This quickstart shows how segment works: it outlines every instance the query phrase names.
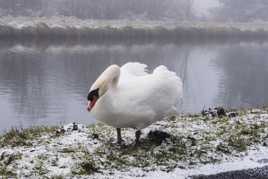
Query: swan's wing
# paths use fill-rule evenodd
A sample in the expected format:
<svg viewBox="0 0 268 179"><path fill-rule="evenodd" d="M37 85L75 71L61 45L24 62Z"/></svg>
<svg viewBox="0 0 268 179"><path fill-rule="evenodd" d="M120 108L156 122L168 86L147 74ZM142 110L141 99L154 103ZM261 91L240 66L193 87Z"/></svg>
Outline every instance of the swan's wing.
<svg viewBox="0 0 268 179"><path fill-rule="evenodd" d="M168 115L169 114L174 113L175 106L177 105L180 99L182 99L183 93L183 85L180 77L175 74L177 73L168 70L166 67L161 65L156 68L153 72L152 77L154 82L151 84L155 86L153 87L151 93L154 94L151 98L157 98L158 100L158 104L154 107L157 107L155 109L157 112L162 113L162 110L166 110L164 115Z"/></svg>
<svg viewBox="0 0 268 179"><path fill-rule="evenodd" d="M125 64L121 69L121 72L119 84L120 93L115 97L120 101L121 108L125 110L129 113L143 113L149 110L155 112L155 116L159 116L159 120L170 113L179 100L182 96L182 83L180 78L174 72L170 71L164 66L158 66L150 75L146 71L146 65L136 63ZM122 102L127 100L127 105ZM126 105L128 107L126 110Z"/></svg>
<svg viewBox="0 0 268 179"><path fill-rule="evenodd" d="M177 98L182 98L183 94L183 86L181 78L174 72L168 70L166 66L161 65L154 69L153 74L155 79L157 79L158 85L162 87L165 86L165 88L166 88L172 92L170 96L173 95Z"/></svg>
<svg viewBox="0 0 268 179"><path fill-rule="evenodd" d="M129 87L133 85L138 84L141 78L150 75L148 72L147 66L148 65L137 62L128 62L120 68L120 73L119 86L122 87Z"/></svg>
<svg viewBox="0 0 268 179"><path fill-rule="evenodd" d="M136 62L130 62L123 65L120 69L120 75L119 86L129 88L133 94L133 95L142 96L145 98L143 99L160 98L165 95L167 99L171 98L177 101L182 98L183 92L183 85L181 80L179 76L174 72L168 70L165 66L161 65L154 69L153 73L149 74L147 69L147 65ZM142 94L138 94L141 92Z"/></svg>
<svg viewBox="0 0 268 179"><path fill-rule="evenodd" d="M136 62L131 62L127 63L120 68L122 74L120 74L124 77L127 73L127 75L140 76L148 75L147 65L145 64L140 63Z"/></svg>

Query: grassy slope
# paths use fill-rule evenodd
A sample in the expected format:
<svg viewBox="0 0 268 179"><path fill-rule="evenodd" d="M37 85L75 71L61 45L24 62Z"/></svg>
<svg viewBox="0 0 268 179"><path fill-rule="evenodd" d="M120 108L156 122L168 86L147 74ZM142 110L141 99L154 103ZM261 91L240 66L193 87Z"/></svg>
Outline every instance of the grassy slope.
<svg viewBox="0 0 268 179"><path fill-rule="evenodd" d="M124 145L119 147L116 143L116 134L114 129L106 125L98 124L87 127L79 126L79 131L73 131L66 127L65 132L56 132L60 129L53 127L39 127L21 130L13 129L6 133L0 137L0 176L14 176L23 177L36 176L53 177L57 178L69 176L108 175L118 172L128 173L129 170L135 168L141 171L160 171L170 172L177 168L185 169L205 164L217 163L246 155L246 151L264 143L267 138L268 128L268 109L254 110L240 110L238 117L232 118L224 117L220 118L216 117L215 118L198 115L187 115L174 118L167 121L161 121L152 125L144 130L141 141L141 145L137 147L134 146L134 130L128 129L123 130Z"/></svg>

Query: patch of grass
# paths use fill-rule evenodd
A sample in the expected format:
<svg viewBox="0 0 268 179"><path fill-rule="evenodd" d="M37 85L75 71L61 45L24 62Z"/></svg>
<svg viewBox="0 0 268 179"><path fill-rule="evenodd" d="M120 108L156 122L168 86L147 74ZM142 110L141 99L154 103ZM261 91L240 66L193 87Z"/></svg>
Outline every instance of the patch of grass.
<svg viewBox="0 0 268 179"><path fill-rule="evenodd" d="M175 163L183 159L186 154L188 149L186 145L183 141L181 137L172 136L170 135L168 139L164 142L160 142L152 137L153 136L148 136L140 141L140 146L134 146L133 144L125 145L121 147L108 141L101 146L95 150L93 155L95 160L98 165L102 166L104 170L109 169L115 169L123 171L128 169L130 167L137 167L147 171L153 170L153 166L160 166L161 170L170 171L175 168Z"/></svg>
<svg viewBox="0 0 268 179"><path fill-rule="evenodd" d="M23 129L13 128L9 131L4 134L0 137L0 146L3 147L9 145L13 147L18 146L30 146L32 145L31 140L33 140L39 137L43 134L51 134L55 132L56 132L57 128L55 127L31 127L33 128Z"/></svg>
<svg viewBox="0 0 268 179"><path fill-rule="evenodd" d="M215 163L221 161L223 155L231 155L248 150L249 146L262 142L265 137L265 132L268 127L267 123L260 118L260 115L256 115L256 123L252 117L246 115L250 114L248 110L246 111L241 111L237 117L238 118L222 117L223 118L215 117L208 117L199 115L185 116L179 116L166 121L162 121L155 125L160 128L160 131L167 132L167 139L164 143L160 139L162 135L155 138L150 137L149 133L147 137L141 139L141 143L139 147L136 147L132 144L128 144L120 147L114 143L114 139L110 136L116 136L114 128L103 125L96 125L89 128L92 133L100 134L99 140L104 143L92 153L95 163L102 170L118 170L125 171L132 167L136 167L146 171L150 171L159 168L165 171L170 171L178 166L175 165L181 162L188 166L200 163L204 164L209 163ZM181 126L185 126L184 130Z"/></svg>
<svg viewBox="0 0 268 179"><path fill-rule="evenodd" d="M230 154L231 152L227 145L223 144L224 143L220 143L216 146L216 150L220 152L223 152L225 154Z"/></svg>
<svg viewBox="0 0 268 179"><path fill-rule="evenodd" d="M263 135L265 132L265 128L268 126L264 123L247 124L243 123L237 123L232 131L232 135L230 136L229 143L232 144L233 144L233 139L235 144L237 142L239 143L234 145L237 145L245 143L246 146L248 146L262 142L265 136ZM244 149L245 149L245 147L241 147ZM236 141L237 140L239 141Z"/></svg>
<svg viewBox="0 0 268 179"><path fill-rule="evenodd" d="M16 160L21 159L22 154L20 153L15 153L9 154L5 152L2 152L1 156L0 157L0 178L14 178L16 177L16 173L14 173L14 172L11 168L7 167L11 165L9 164L11 164Z"/></svg>
<svg viewBox="0 0 268 179"><path fill-rule="evenodd" d="M37 163L35 164L34 171L37 175L38 176L43 176L49 172L45 166L44 167L44 162L41 160L37 160Z"/></svg>
<svg viewBox="0 0 268 179"><path fill-rule="evenodd" d="M6 165L5 166L1 165L0 166L0 178L15 178L16 176L16 174L8 169Z"/></svg>
<svg viewBox="0 0 268 179"><path fill-rule="evenodd" d="M97 168L94 160L91 154L85 151L84 150L84 155L82 160L75 169L72 170L72 174L77 175L90 175L96 172L98 172L98 168Z"/></svg>
<svg viewBox="0 0 268 179"><path fill-rule="evenodd" d="M187 116L179 116L166 121L161 121L155 124L148 130L152 130L146 136L142 135L139 147L134 145L132 131L123 129L123 137L126 142L123 146L116 145L116 129L102 124L97 124L89 126L87 131L85 131L88 136L88 140L92 140L92 146L92 150L88 150L88 144L81 143L77 146L69 146L60 144L61 147L57 149L59 156L71 156L76 161L78 161L77 165L73 166L71 171L74 176L84 175L85 176L92 175L97 172L111 172L118 170L123 172L127 171L131 168L139 168L144 171L160 170L169 172L177 168L185 168L200 164L215 163L220 161L226 156L231 156L247 150L248 147L263 142L264 138L267 137L268 124L265 119L261 114L252 114L248 111L245 111L245 116L238 116L234 118L224 117L220 118L216 117L208 117L199 115ZM0 145L4 146L8 145L13 146L27 146L32 145L31 141L36 138L39 144L40 138L43 134L55 134L57 128L47 128L39 127L30 129L13 129L0 137ZM49 161L46 154L40 154L34 162L35 166L32 173L37 176L46 177L48 171L44 164ZM7 169L13 166L8 164L17 159L6 156L2 161L0 155L0 175L7 176L13 174ZM41 145L45 145L51 139L46 137L54 135L45 135L45 142L40 143ZM51 166L57 166L58 157L51 162ZM64 178L61 176L54 176L54 178ZM5 164L9 165L7 168L3 167Z"/></svg>
<svg viewBox="0 0 268 179"><path fill-rule="evenodd" d="M95 123L97 124L90 125L88 126L89 132L92 135L88 137L91 137L93 139L98 139L100 140L104 139L108 136L113 136L115 132L115 129L106 125L102 123ZM122 133L124 130L123 128ZM97 138L96 137L97 135Z"/></svg>
<svg viewBox="0 0 268 179"><path fill-rule="evenodd" d="M49 178L54 179L64 179L64 176L60 175L54 175L56 176L52 176Z"/></svg>
<svg viewBox="0 0 268 179"><path fill-rule="evenodd" d="M68 148L66 147L64 148L58 152L65 153L75 153L76 151L76 149L74 148Z"/></svg>
<svg viewBox="0 0 268 179"><path fill-rule="evenodd" d="M245 139L240 136L231 135L229 138L228 143L228 145L232 147L239 152L242 152L248 149L246 148L248 147Z"/></svg>
<svg viewBox="0 0 268 179"><path fill-rule="evenodd" d="M13 169L10 167L9 166L16 160L17 160L21 159L22 155L21 153L11 153L11 154L4 152L2 152L0 158L0 178L14 178L16 177L16 173L14 173Z"/></svg>
<svg viewBox="0 0 268 179"><path fill-rule="evenodd" d="M6 165L4 166L10 165L13 161L21 159L22 155L21 153L15 153L9 154L5 152L2 152L1 157L0 155L0 160L1 164Z"/></svg>

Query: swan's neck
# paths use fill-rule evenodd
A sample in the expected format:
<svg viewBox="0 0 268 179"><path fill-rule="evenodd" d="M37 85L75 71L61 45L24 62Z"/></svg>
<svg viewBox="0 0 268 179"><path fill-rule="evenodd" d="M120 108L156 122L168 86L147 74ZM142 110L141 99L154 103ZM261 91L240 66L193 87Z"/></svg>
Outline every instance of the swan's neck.
<svg viewBox="0 0 268 179"><path fill-rule="evenodd" d="M120 76L120 68L118 66L114 65L113 65L109 67L103 72L104 73L100 76L103 76L104 82L105 84L106 82L107 87L110 88L115 88L117 87Z"/></svg>
<svg viewBox="0 0 268 179"><path fill-rule="evenodd" d="M110 83L111 87L116 88L117 87L120 76L120 70L116 71L116 72L111 74L111 77L109 81L110 81Z"/></svg>
<svg viewBox="0 0 268 179"><path fill-rule="evenodd" d="M109 88L116 88L120 77L120 67L116 65L112 65L106 69L98 78L92 86L90 90L94 90L99 88L101 93L100 96L104 94Z"/></svg>

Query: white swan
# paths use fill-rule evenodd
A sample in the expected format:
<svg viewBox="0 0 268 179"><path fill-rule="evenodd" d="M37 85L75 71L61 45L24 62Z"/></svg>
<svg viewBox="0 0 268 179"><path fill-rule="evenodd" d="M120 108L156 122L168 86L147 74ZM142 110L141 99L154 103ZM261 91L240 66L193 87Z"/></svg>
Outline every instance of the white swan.
<svg viewBox="0 0 268 179"><path fill-rule="evenodd" d="M176 110L175 105L182 96L182 83L180 78L175 73L170 71L164 66L158 66L150 75L147 70L147 65L138 63L127 63L120 68L118 65L110 65L99 77L91 87L88 94L88 111L90 111L96 119L116 128L117 128L117 137L119 145L122 141L121 136L121 128L132 128L137 129L136 134L136 145L139 141L139 138L141 133L140 130L157 121L162 120L174 114Z"/></svg>

